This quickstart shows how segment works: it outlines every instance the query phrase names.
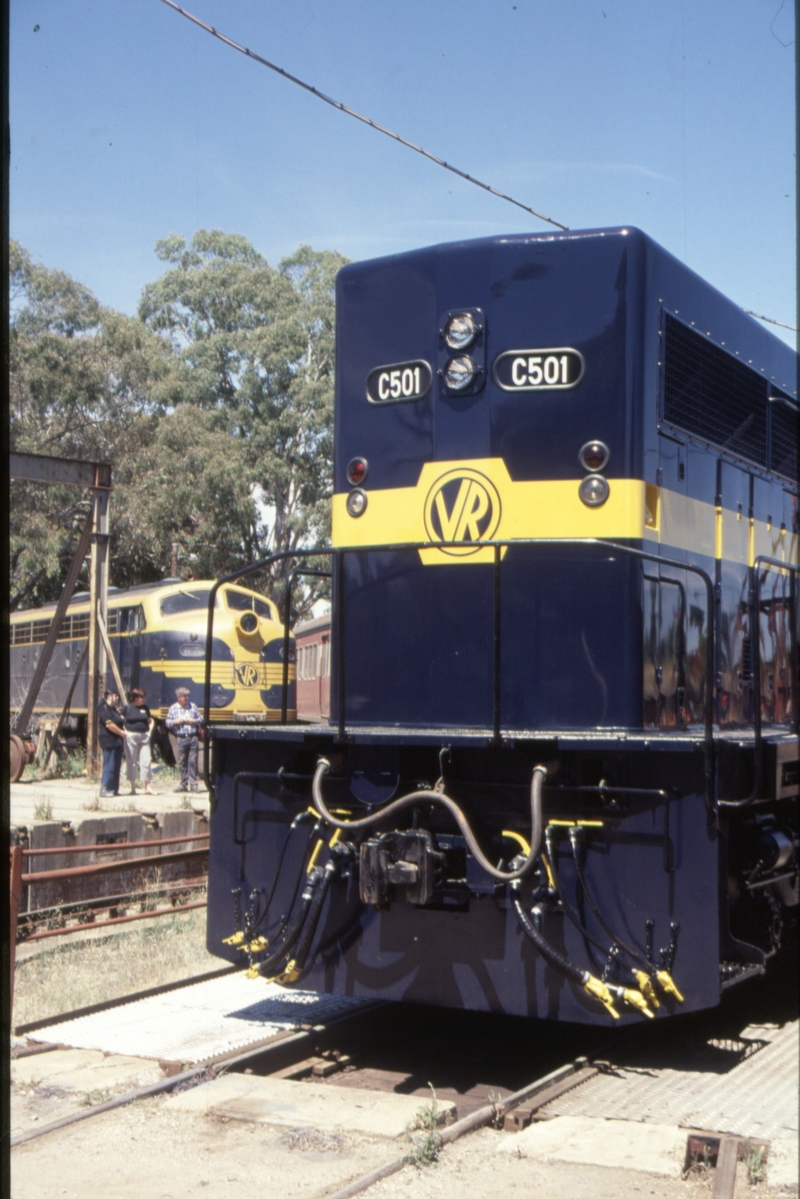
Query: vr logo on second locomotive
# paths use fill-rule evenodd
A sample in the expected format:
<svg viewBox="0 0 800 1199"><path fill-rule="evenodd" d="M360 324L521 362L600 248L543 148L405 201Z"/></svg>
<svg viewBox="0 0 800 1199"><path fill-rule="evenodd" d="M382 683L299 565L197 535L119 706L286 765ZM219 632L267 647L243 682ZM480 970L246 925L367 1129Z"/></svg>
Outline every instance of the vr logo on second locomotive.
<svg viewBox="0 0 800 1199"><path fill-rule="evenodd" d="M443 552L456 556L467 556L476 552L480 543L492 539L497 530L501 514L501 506L499 494L493 483L484 475L472 469L463 468L450 471L436 480L425 499L424 521L427 534L432 542L468 541L476 543L475 547L443 547Z"/></svg>
<svg viewBox="0 0 800 1199"><path fill-rule="evenodd" d="M568 347L510 350L499 355L494 362L493 377L496 384L503 390L509 392L519 391L564 390L576 387L582 380L585 368L584 360L579 351Z"/></svg>
<svg viewBox="0 0 800 1199"><path fill-rule="evenodd" d="M241 687L250 688L254 687L258 684L259 674L257 666L251 663L245 663L235 668L236 677Z"/></svg>

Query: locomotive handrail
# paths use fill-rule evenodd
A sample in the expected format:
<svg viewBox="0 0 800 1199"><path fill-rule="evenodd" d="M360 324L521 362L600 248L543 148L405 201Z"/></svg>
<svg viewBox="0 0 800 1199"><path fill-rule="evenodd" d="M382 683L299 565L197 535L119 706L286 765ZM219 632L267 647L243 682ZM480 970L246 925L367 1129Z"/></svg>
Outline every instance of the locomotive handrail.
<svg viewBox="0 0 800 1199"><path fill-rule="evenodd" d="M796 588L799 569L797 565L779 560L763 554L755 557L752 569L752 575L754 587L754 609L757 619L756 638L750 642L754 647L754 689L755 711L754 730L759 745L761 740L760 647L760 595L761 581L759 572L761 564L769 568L785 570L790 573L790 607L791 667L792 715L791 730L796 736L798 732L798 707L797 698L798 680L797 601Z"/></svg>
<svg viewBox="0 0 800 1199"><path fill-rule="evenodd" d="M593 546L621 553L642 561L650 561L681 571L688 571L700 577L706 590L706 618L708 630L705 669L704 726L704 798L709 813L716 809L713 732L714 652L716 638L714 586L709 574L700 567L647 551L598 538L522 538L476 542L471 540L434 542L426 541L365 546L333 547L282 551L220 578L213 585L209 594L204 689L204 721L209 734L211 653L215 599L220 587L283 560L327 556L334 557L336 592L336 632L337 696L338 704L337 741L346 742L344 650L344 559L346 554L383 553L420 550L469 548L473 551L486 548L493 549L494 581L493 625L493 740L500 740L500 579L501 551L512 546ZM213 806L214 794L207 753L204 759L204 778Z"/></svg>
<svg viewBox="0 0 800 1199"><path fill-rule="evenodd" d="M791 731L796 737L798 730L797 692L798 688L798 661L796 583L799 567L763 554L756 556L750 570L750 639L752 660L754 751L753 785L749 794L738 800L718 800L719 806L725 808L742 808L750 806L759 795L762 777L762 754L761 667L760 638L760 614L761 566L784 570L790 574L790 624L791 654L790 659L792 710Z"/></svg>
<svg viewBox="0 0 800 1199"><path fill-rule="evenodd" d="M287 724L289 653L289 645L290 633L289 626L291 611L291 603L292 589L295 578L299 575L330 578L332 572L300 567L292 570L287 578L284 601L284 619L282 689L281 724Z"/></svg>

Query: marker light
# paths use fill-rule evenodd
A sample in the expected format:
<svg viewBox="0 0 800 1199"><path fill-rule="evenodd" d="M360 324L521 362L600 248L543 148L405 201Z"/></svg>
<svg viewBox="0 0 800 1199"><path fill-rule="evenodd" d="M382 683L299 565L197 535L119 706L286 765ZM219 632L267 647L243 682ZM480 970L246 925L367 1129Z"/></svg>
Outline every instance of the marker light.
<svg viewBox="0 0 800 1199"><path fill-rule="evenodd" d="M367 507L368 499L366 492L359 488L354 490L347 496L346 505L346 510L351 517L359 517L363 514Z"/></svg>
<svg viewBox="0 0 800 1199"><path fill-rule="evenodd" d="M582 480L579 486L579 496L583 503L590 507L598 507L605 503L610 493L609 485L606 479L596 474L591 474Z"/></svg>
<svg viewBox="0 0 800 1199"><path fill-rule="evenodd" d="M444 370L444 380L448 388L453 391L461 391L470 385L473 381L477 372L477 369L471 357L467 355L462 355L449 360Z"/></svg>
<svg viewBox="0 0 800 1199"><path fill-rule="evenodd" d="M586 470L594 473L603 470L610 458L610 452L607 446L601 441L594 440L584 444L579 453L579 460Z"/></svg>
<svg viewBox="0 0 800 1199"><path fill-rule="evenodd" d="M347 466L346 474L348 482L353 486L360 486L366 479L368 471L368 463L363 457L354 457Z"/></svg>
<svg viewBox="0 0 800 1199"><path fill-rule="evenodd" d="M446 324L444 332L444 340L448 347L454 350L463 350L473 343L481 329L469 312L452 316Z"/></svg>

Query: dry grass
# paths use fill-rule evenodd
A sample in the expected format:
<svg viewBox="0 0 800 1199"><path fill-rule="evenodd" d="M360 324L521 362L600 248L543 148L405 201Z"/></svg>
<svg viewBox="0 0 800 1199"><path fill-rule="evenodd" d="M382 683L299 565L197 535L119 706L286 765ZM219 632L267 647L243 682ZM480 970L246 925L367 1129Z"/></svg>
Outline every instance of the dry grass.
<svg viewBox="0 0 800 1199"><path fill-rule="evenodd" d="M107 935L75 934L43 942L41 950L16 962L13 1021L15 1026L51 1016L222 967L225 963L208 953L205 947L206 909L197 909L183 914L140 921Z"/></svg>

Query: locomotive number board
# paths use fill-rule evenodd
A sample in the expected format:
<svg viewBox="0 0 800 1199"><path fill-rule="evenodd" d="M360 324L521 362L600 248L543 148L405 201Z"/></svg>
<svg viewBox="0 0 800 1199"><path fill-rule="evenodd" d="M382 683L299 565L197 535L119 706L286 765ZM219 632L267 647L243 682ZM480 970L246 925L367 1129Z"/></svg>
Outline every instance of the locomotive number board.
<svg viewBox="0 0 800 1199"><path fill-rule="evenodd" d="M582 380L585 369L584 359L578 350L567 347L509 350L495 358L493 369L494 382L506 392L552 390L564 390L576 387Z"/></svg>
<svg viewBox="0 0 800 1199"><path fill-rule="evenodd" d="M415 360L374 368L367 377L366 392L368 401L379 405L420 399L427 394L431 387L433 375L430 365L425 360Z"/></svg>

